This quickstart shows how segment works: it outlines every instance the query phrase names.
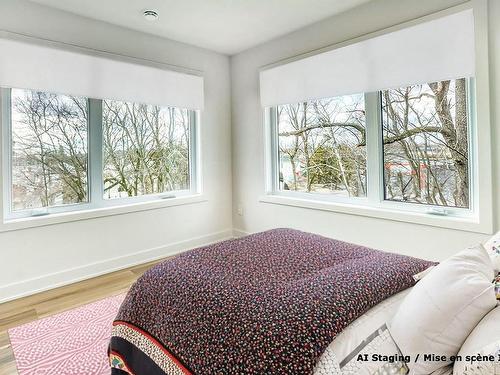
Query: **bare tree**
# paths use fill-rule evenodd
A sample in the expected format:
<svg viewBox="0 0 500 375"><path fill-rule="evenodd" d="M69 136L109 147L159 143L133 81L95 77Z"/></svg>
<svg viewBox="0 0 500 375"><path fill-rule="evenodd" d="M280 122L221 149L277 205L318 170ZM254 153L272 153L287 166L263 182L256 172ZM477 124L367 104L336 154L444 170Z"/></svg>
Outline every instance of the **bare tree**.
<svg viewBox="0 0 500 375"><path fill-rule="evenodd" d="M409 164L410 170L400 188L394 190L394 184L388 191L391 198L441 205L465 207L469 206L468 187L468 157L466 88L464 78L451 81L445 81L423 85L416 85L409 88L396 90L387 90L383 92L384 140L386 163L386 185L391 186L392 176L389 170L392 164Z"/></svg>
<svg viewBox="0 0 500 375"><path fill-rule="evenodd" d="M13 112L13 196L14 210L84 202L88 201L88 145L88 117L87 100L83 98L21 90L12 90ZM104 190L108 197L131 196L164 192L189 188L189 118L187 110L104 100L103 104Z"/></svg>
<svg viewBox="0 0 500 375"><path fill-rule="evenodd" d="M87 201L87 127L88 115L86 101L80 98L28 91L14 92L13 99L14 118L13 131L13 160L19 168L15 168L13 175L13 184L21 186L32 192L32 199L25 204L36 207L53 205L57 203L77 203ZM22 201L21 197L14 196L14 201ZM61 198L61 202L55 202Z"/></svg>
<svg viewBox="0 0 500 375"><path fill-rule="evenodd" d="M110 196L114 188L128 196L132 196L184 189L189 187L189 119L187 111L175 108L162 108L155 106L112 101L104 101L103 108L104 171L105 190Z"/></svg>
<svg viewBox="0 0 500 375"><path fill-rule="evenodd" d="M278 107L279 127L279 142L281 155L286 155L290 162L293 173L293 190L313 191L336 190L345 192L350 196L361 196L366 194L365 181L366 170L365 152L364 147L358 147L359 143L365 142L364 121L364 107L362 96L358 95L352 103L354 97L349 100L344 101L339 98L316 101Z"/></svg>
<svg viewBox="0 0 500 375"><path fill-rule="evenodd" d="M439 205L468 207L468 161L466 84L464 79L453 80L382 91L383 139L387 198L392 199ZM292 186L294 190L315 191L325 187L346 192L350 196L366 195L366 137L364 103L361 94L357 100L345 102L340 98L327 99L279 107L279 135L280 153L288 158L294 173ZM296 174L297 170L302 174L298 180Z"/></svg>

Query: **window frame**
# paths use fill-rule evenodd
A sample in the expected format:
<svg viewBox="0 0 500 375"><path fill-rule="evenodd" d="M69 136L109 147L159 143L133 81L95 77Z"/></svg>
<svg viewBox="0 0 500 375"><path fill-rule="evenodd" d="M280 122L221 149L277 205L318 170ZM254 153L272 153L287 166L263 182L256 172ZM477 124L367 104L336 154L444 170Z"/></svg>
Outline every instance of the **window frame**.
<svg viewBox="0 0 500 375"><path fill-rule="evenodd" d="M368 211L364 213L368 216L380 216L376 213L385 212L400 214L406 215L404 221L411 221L406 214L428 217L442 221L447 220L451 221L455 220L478 221L479 216L478 207L478 190L477 151L476 87L474 78L466 78L467 105L468 119L468 142L469 208L463 208L385 200L384 165L384 156L381 91L364 93L365 104L366 142L366 179L367 193L365 197L348 197L309 192L288 191L280 190L279 177L279 144L277 112L276 106L265 109L264 114L265 131L267 140L266 166L267 174L265 191L266 195L260 201L271 203L277 203L321 209L323 203L327 210L336 211L335 207L359 207L362 211L365 207Z"/></svg>
<svg viewBox="0 0 500 375"><path fill-rule="evenodd" d="M483 234L491 234L496 228L494 217L494 212L496 205L493 193L493 179L496 175L493 170L494 162L493 156L494 146L491 142L493 136L491 121L488 27L488 0L474 0L387 27L345 40L338 41L318 49L290 56L261 66L260 71L345 46L425 22L468 9L472 9L474 13L475 47L475 85L474 120L477 125L475 129L475 143L472 151L475 158L474 180L478 182L475 187L474 195L476 204L474 215L464 218L434 215L423 213L404 212L388 208L372 207L361 205L326 202L304 198L295 197L291 198L274 194L271 187L272 183L270 175L271 148L269 125L269 108L264 108L262 115L261 129L264 142L264 159L261 167L265 178L261 187L259 202L266 204L281 205L279 212L288 212L289 206L309 210L336 212L348 215L355 215L394 221L403 223L426 225L434 228L428 229L444 228ZM377 222L365 220L366 224L382 225ZM404 225L398 228L405 229Z"/></svg>
<svg viewBox="0 0 500 375"><path fill-rule="evenodd" d="M2 128L1 156L2 160L2 205L3 229L9 230L4 226L21 221L39 221L32 226L44 225L43 221L48 221L62 222L67 214L74 214L83 213L83 217L89 217L89 213L99 212L98 216L103 216L103 211L122 213L127 211L127 206L132 211L188 203L192 201L199 201L201 196L200 186L199 159L199 111L193 110L188 110L189 118L189 189L172 191L138 196L109 199L104 199L103 168L102 99L87 98L88 119L87 136L87 186L88 202L59 205L40 209L12 210L12 143L11 88L0 88L0 117ZM13 225L13 229L32 225L24 223L27 225ZM56 219L62 215L62 220ZM80 219L77 215L75 219Z"/></svg>

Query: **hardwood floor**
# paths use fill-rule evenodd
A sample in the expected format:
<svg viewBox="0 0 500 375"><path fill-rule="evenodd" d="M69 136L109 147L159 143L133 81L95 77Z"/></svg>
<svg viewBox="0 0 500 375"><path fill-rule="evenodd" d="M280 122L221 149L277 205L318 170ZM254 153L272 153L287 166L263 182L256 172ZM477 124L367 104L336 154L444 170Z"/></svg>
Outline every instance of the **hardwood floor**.
<svg viewBox="0 0 500 375"><path fill-rule="evenodd" d="M95 301L127 291L133 282L147 270L162 260L140 265L94 278L37 294L12 301L0 305L0 375L18 375L7 331L10 328L64 311Z"/></svg>

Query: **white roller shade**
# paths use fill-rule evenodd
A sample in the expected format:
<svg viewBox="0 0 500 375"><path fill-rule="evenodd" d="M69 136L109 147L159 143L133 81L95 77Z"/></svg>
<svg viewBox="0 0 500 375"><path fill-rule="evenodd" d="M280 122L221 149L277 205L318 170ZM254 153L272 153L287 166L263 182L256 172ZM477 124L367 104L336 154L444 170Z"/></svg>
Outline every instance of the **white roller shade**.
<svg viewBox="0 0 500 375"><path fill-rule="evenodd" d="M342 47L289 63L262 70L260 74L260 88L261 102L264 107L356 93L373 92L381 89L403 87L411 84L432 82L453 78L472 77L475 73L474 25L472 9L470 9Z"/></svg>
<svg viewBox="0 0 500 375"><path fill-rule="evenodd" d="M97 56L20 41L2 38L0 42L0 87L22 88L103 99L110 99L165 106L172 106L191 109L203 109L204 102L203 85L203 78L198 76Z"/></svg>

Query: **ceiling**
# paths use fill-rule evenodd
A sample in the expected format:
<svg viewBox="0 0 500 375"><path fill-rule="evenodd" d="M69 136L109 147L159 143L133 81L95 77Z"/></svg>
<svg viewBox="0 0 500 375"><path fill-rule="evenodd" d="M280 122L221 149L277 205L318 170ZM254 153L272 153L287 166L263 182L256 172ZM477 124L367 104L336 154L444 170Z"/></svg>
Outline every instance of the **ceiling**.
<svg viewBox="0 0 500 375"><path fill-rule="evenodd" d="M125 0L30 0L37 3L56 8L94 19L210 49L222 53L231 55L341 12L371 0ZM142 12L147 9L156 10L159 14L159 20L151 22L143 18Z"/></svg>

